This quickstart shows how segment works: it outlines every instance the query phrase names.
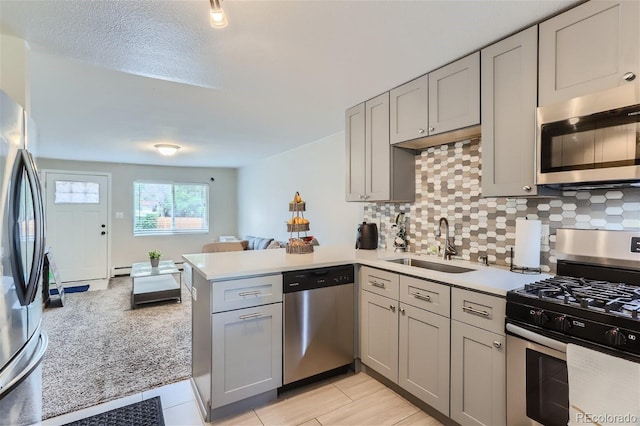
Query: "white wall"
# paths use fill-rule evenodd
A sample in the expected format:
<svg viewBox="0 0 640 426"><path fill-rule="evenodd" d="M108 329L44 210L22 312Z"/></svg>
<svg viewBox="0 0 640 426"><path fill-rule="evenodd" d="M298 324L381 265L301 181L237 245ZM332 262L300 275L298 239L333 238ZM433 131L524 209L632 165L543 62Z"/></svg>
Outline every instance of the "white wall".
<svg viewBox="0 0 640 426"><path fill-rule="evenodd" d="M239 169L238 174L238 215L239 236L243 237L249 235L275 238L279 240L287 240L289 236L286 227L286 222L291 216L287 206L298 190L306 204L305 217L310 220L310 235L315 236L321 245L348 244L355 244L356 229L363 216L363 205L359 203L346 203L345 198L345 139L344 132L339 132L322 139L295 149L276 155Z"/></svg>
<svg viewBox="0 0 640 426"><path fill-rule="evenodd" d="M163 258L182 262L181 254L200 252L203 245L217 240L220 235L237 235L237 169L227 168L204 168L153 166L113 163L69 161L37 158L38 169L46 169L91 172L108 172L112 174L111 241L112 267L130 266L134 262L139 262L148 260L147 252L152 249L159 249L163 254ZM198 183L208 183L210 188L209 197L209 233L162 236L133 236L133 183L136 179ZM115 219L115 212L124 212L124 219ZM211 177L215 178L214 182L209 181Z"/></svg>

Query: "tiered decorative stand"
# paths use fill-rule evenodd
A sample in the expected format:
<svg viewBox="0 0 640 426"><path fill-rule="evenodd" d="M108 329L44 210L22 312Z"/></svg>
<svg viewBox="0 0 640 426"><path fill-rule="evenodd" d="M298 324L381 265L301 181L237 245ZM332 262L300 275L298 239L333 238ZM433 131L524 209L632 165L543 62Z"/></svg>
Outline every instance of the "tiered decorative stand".
<svg viewBox="0 0 640 426"><path fill-rule="evenodd" d="M287 224L287 230L290 234L289 241L286 246L286 252L293 254L304 254L313 252L313 246L309 243L310 238L306 235L309 230L309 221L304 218L304 213L306 204L304 201L298 202L294 201L289 203L289 211L293 214ZM304 236L300 237L303 232Z"/></svg>

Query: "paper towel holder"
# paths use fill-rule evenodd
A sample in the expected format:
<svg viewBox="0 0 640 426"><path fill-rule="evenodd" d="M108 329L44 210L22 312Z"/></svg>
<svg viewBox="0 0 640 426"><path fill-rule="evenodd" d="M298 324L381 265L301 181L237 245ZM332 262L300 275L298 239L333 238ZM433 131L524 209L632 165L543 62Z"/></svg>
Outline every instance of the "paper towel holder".
<svg viewBox="0 0 640 426"><path fill-rule="evenodd" d="M510 271L512 272L516 272L524 274L539 274L542 272L540 267L536 268L524 267L514 266L513 262L514 256L514 250L512 246L510 249Z"/></svg>

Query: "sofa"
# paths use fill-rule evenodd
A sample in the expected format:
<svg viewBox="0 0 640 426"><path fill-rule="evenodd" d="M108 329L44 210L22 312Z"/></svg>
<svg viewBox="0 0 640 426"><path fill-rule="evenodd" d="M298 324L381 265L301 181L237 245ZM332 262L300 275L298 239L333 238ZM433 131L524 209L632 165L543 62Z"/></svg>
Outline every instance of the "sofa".
<svg viewBox="0 0 640 426"><path fill-rule="evenodd" d="M258 250L280 248L285 247L286 243L278 241L272 238L268 238L251 236L247 236L244 240L219 242L215 242L206 244L202 247L202 253L228 252L229 251Z"/></svg>

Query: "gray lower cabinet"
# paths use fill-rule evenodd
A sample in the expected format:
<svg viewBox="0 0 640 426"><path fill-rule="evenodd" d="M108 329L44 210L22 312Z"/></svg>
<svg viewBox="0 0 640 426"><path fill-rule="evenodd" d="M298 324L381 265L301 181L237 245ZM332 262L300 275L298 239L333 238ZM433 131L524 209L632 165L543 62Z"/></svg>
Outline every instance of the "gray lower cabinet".
<svg viewBox="0 0 640 426"><path fill-rule="evenodd" d="M361 271L361 287L369 289L361 291L360 323L361 357L362 363L414 395L437 410L448 416L449 409L450 318L422 308L430 307L437 311L449 311L449 287L445 285L376 269L363 267ZM388 292L394 298L382 296ZM400 293L398 297L398 280Z"/></svg>
<svg viewBox="0 0 640 426"><path fill-rule="evenodd" d="M497 426L506 424L506 342L504 328L506 300L499 297L457 288L452 288L451 300L451 418L462 425L478 425Z"/></svg>
<svg viewBox="0 0 640 426"><path fill-rule="evenodd" d="M277 388L282 385L282 274L277 274L221 281L209 281L194 268L192 275L192 376L196 391L196 401L206 422L232 413L235 406L244 404L242 400L253 398L262 403L277 396Z"/></svg>
<svg viewBox="0 0 640 426"><path fill-rule="evenodd" d="M389 91L381 95L351 108L346 111L345 120L346 188L345 192L347 201L413 201L415 197L415 155L412 151L389 145Z"/></svg>
<svg viewBox="0 0 640 426"><path fill-rule="evenodd" d="M537 26L534 26L488 47L482 50L481 72L482 106L482 195L486 197L539 195L535 182L535 149L537 93Z"/></svg>
<svg viewBox="0 0 640 426"><path fill-rule="evenodd" d="M397 310L399 301L366 291L362 291L360 315L361 361L366 365L390 380L396 383L398 382L398 317Z"/></svg>
<svg viewBox="0 0 640 426"><path fill-rule="evenodd" d="M445 415L449 416L449 366L450 344L450 319L431 312L401 303L399 310L399 343L398 384L405 389Z"/></svg>
<svg viewBox="0 0 640 426"><path fill-rule="evenodd" d="M640 4L637 0L592 0L567 11L540 24L539 53L539 105L541 106L624 85L636 85L640 79L640 29L638 24Z"/></svg>
<svg viewBox="0 0 640 426"><path fill-rule="evenodd" d="M282 305L278 303L266 305L213 314L212 325L213 356L212 377L212 409L218 408L282 386Z"/></svg>
<svg viewBox="0 0 640 426"><path fill-rule="evenodd" d="M506 424L506 371L505 336L496 334L452 319L451 324L451 418L462 425L476 425L497 426Z"/></svg>

